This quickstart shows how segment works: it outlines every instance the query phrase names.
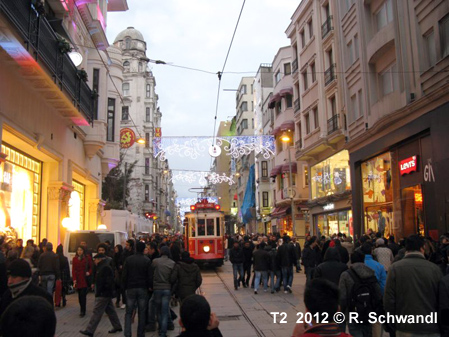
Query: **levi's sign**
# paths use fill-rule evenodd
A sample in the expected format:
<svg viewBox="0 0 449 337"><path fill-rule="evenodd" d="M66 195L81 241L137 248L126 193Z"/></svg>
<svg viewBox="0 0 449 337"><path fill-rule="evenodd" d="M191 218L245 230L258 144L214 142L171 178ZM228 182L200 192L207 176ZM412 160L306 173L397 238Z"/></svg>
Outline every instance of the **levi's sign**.
<svg viewBox="0 0 449 337"><path fill-rule="evenodd" d="M417 156L413 156L408 158L407 158L399 162L400 166L400 171L401 175L404 175L412 172L416 172L417 170Z"/></svg>

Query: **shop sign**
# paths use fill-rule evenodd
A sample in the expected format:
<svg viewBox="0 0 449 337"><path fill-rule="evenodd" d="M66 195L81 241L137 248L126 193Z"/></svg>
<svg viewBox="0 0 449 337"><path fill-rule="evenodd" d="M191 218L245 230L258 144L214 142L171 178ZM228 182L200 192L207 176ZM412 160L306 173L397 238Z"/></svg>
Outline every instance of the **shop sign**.
<svg viewBox="0 0 449 337"><path fill-rule="evenodd" d="M424 172L424 180L427 182L435 182L435 178L432 165L432 160L430 159L428 159L428 163L425 165Z"/></svg>
<svg viewBox="0 0 449 337"><path fill-rule="evenodd" d="M135 143L136 139L136 138L135 134L133 130L128 128L124 128L120 130L120 144L121 148L125 148L125 149L130 147Z"/></svg>
<svg viewBox="0 0 449 337"><path fill-rule="evenodd" d="M333 210L335 208L333 203L330 203L328 204L324 206L323 205L323 210Z"/></svg>
<svg viewBox="0 0 449 337"><path fill-rule="evenodd" d="M407 158L399 162L400 166L400 171L401 175L404 175L412 172L416 172L417 170L417 156L413 156L408 158Z"/></svg>

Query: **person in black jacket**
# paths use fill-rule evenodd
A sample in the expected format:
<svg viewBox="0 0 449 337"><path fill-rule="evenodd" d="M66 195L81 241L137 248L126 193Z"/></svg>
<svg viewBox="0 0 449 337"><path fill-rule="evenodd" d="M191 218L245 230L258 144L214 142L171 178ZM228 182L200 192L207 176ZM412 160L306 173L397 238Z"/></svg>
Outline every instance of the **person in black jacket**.
<svg viewBox="0 0 449 337"><path fill-rule="evenodd" d="M278 261L278 265L280 266L282 272L282 276L284 287L284 293L292 293L292 289L291 289L293 281L293 266L296 265L296 257L293 246L289 244L290 240L289 236L283 236L283 243L278 249L277 257Z"/></svg>
<svg viewBox="0 0 449 337"><path fill-rule="evenodd" d="M60 271L62 286L62 291L61 295L62 299L62 306L65 307L66 305L66 296L68 292L68 288L70 283L70 269L69 265L68 258L64 256L62 244L61 244L57 246L56 253L58 257L59 261ZM60 307L60 303L55 303L55 306ZM56 301L56 297L55 295L55 299Z"/></svg>
<svg viewBox="0 0 449 337"><path fill-rule="evenodd" d="M200 270L198 266L190 256L189 252L186 251L181 254L181 260L175 266L173 272L171 276L171 283L175 285L175 293L182 303L182 301L189 296L195 294L196 290L202 283L202 278Z"/></svg>
<svg viewBox="0 0 449 337"><path fill-rule="evenodd" d="M275 291L279 291L281 279L281 270L278 264L277 259L277 249L273 248L271 244L270 243L267 247L271 250L269 250L270 263L270 276L271 280L270 282L271 290L271 294L275 294ZM275 275L276 277L276 282L275 279Z"/></svg>
<svg viewBox="0 0 449 337"><path fill-rule="evenodd" d="M244 258L243 251L239 244L239 242L235 241L233 247L230 252L230 260L232 264L233 268L234 286L235 290L238 290L239 286L240 286L240 282L244 283L243 276L243 266ZM237 278L237 274L238 272L238 276Z"/></svg>
<svg viewBox="0 0 449 337"><path fill-rule="evenodd" d="M317 265L318 257L315 248L317 244L316 240L317 240L316 236L313 236L306 243L302 253L302 261L305 268L305 272L307 279L307 281L311 281L313 277L314 271Z"/></svg>
<svg viewBox="0 0 449 337"><path fill-rule="evenodd" d="M0 317L6 309L11 303L19 298L26 296L40 296L49 302L52 308L53 306L53 298L47 291L33 283L31 279L32 273L29 263L23 259L17 259L11 263L8 268L8 288L1 298L0 305Z"/></svg>
<svg viewBox="0 0 449 337"><path fill-rule="evenodd" d="M145 334L146 309L148 304L148 293L150 286L149 281L152 276L151 269L151 260L147 257L143 255L145 248L145 243L138 241L136 244L136 254L133 255L127 258L123 266L122 281L123 286L126 291L127 295L125 322L125 336L131 336L131 324L133 312L137 306L138 312L138 322L137 337L143 337Z"/></svg>
<svg viewBox="0 0 449 337"><path fill-rule="evenodd" d="M301 259L301 247L299 243L296 238L297 237L293 237L292 240L293 241L289 244L293 245L294 250L295 254L296 262L296 271L298 274L301 270L300 257Z"/></svg>
<svg viewBox="0 0 449 337"><path fill-rule="evenodd" d="M347 264L349 261L349 254L346 248L343 247L340 240L336 239L335 242L335 247L337 250L340 256L340 262ZM324 262L325 258L325 253L323 260Z"/></svg>
<svg viewBox="0 0 449 337"><path fill-rule="evenodd" d="M257 294L258 292L258 288L260 284L261 276L262 278L265 293L267 290L268 284L268 277L267 273L269 269L270 265L270 259L269 252L265 248L265 243L263 242L259 244L258 249L254 252L253 256L254 262L255 278L254 289L254 293Z"/></svg>
<svg viewBox="0 0 449 337"><path fill-rule="evenodd" d="M111 266L106 260L106 255L102 254L97 254L94 258L94 262L97 267L97 272L95 280L95 302L92 316L86 329L79 331L81 334L92 337L104 313L106 313L113 327L114 328L108 332L113 333L122 331L122 327L112 302L114 286L114 275Z"/></svg>
<svg viewBox="0 0 449 337"><path fill-rule="evenodd" d="M340 256L339 252L336 246L332 248L328 248L324 257L324 261L315 268L314 274L314 278L319 278L321 277L335 283L338 287L341 274L348 269L347 264L340 261Z"/></svg>
<svg viewBox="0 0 449 337"><path fill-rule="evenodd" d="M244 262L243 260L243 287L246 288L249 286L249 282L251 275L251 269L253 262L253 253L254 247L252 247L250 242L245 240L244 244L243 249Z"/></svg>

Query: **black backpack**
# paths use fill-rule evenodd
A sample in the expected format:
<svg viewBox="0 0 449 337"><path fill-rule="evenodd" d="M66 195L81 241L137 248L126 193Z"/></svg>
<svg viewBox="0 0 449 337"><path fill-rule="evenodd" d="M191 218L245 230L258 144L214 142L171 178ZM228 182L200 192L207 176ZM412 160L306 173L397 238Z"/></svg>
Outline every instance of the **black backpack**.
<svg viewBox="0 0 449 337"><path fill-rule="evenodd" d="M351 267L348 271L350 275L354 282L352 289L351 295L349 299L349 312L357 312L358 316L358 321L364 324L369 324L368 320L370 312L378 312L379 304L380 300L377 297L375 286L377 282L377 278L375 276L369 277L371 278L362 279L357 275Z"/></svg>

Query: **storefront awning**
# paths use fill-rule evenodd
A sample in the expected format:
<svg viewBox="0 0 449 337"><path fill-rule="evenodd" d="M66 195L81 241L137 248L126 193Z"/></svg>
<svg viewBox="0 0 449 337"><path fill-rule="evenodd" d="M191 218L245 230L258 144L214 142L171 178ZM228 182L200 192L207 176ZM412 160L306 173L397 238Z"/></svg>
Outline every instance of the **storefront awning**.
<svg viewBox="0 0 449 337"><path fill-rule="evenodd" d="M295 128L295 124L293 120L290 120L283 122L279 128L279 131L283 131L292 130L292 132Z"/></svg>
<svg viewBox="0 0 449 337"><path fill-rule="evenodd" d="M284 207L276 207L271 214L272 219L273 218L277 218L285 216L287 214L287 210L291 207L290 206L286 206Z"/></svg>
<svg viewBox="0 0 449 337"><path fill-rule="evenodd" d="M270 134L275 136L279 133L280 129L281 128L277 127L273 129L270 133Z"/></svg>
<svg viewBox="0 0 449 337"><path fill-rule="evenodd" d="M277 165L279 166L276 166L272 169L270 173L270 177L274 177L281 173L282 167L282 165Z"/></svg>
<svg viewBox="0 0 449 337"><path fill-rule="evenodd" d="M293 95L293 89L292 87L288 87L288 88L281 89L279 92L279 94L280 96Z"/></svg>
<svg viewBox="0 0 449 337"><path fill-rule="evenodd" d="M274 94L270 99L268 105L269 108L271 109L275 107L275 103L281 99L281 95L278 93L276 94Z"/></svg>
<svg viewBox="0 0 449 337"><path fill-rule="evenodd" d="M290 169L288 168L290 167L289 163L282 165L281 173L288 173ZM295 162L291 162L291 167L292 173L296 174L297 172L297 163Z"/></svg>

